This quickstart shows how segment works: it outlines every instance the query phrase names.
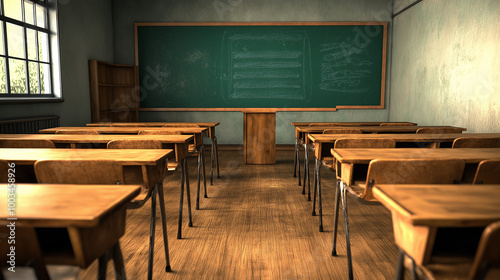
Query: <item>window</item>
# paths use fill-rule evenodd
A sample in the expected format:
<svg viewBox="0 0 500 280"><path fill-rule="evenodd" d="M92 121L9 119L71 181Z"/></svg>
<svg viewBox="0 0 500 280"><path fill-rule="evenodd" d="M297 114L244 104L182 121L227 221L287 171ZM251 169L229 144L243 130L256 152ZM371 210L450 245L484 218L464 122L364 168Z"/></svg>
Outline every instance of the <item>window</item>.
<svg viewBox="0 0 500 280"><path fill-rule="evenodd" d="M48 98L54 98L61 97L60 90L60 72L57 33L57 23L56 0L0 0L0 76L0 99L5 100L11 99Z"/></svg>

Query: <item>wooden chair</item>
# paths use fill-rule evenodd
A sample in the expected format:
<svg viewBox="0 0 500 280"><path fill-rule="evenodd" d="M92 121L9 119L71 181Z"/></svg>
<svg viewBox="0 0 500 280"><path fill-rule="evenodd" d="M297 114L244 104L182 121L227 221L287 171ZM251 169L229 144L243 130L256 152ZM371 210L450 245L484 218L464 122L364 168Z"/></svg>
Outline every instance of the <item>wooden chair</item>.
<svg viewBox="0 0 500 280"><path fill-rule="evenodd" d="M336 140L334 144L334 149L349 148L395 148L396 144L395 140L391 139L361 138L342 138ZM313 216L315 215L316 193L317 191L318 195L319 221L320 226L319 227L320 232L324 231L323 230L322 211L322 204L321 187L319 175L318 173L315 181L317 182L313 197ZM335 159L332 156L332 162L323 162L323 166L327 166L329 168L333 171L335 171L336 165ZM338 200L336 203L336 210L338 213ZM338 180L336 181L337 186L338 188Z"/></svg>
<svg viewBox="0 0 500 280"><path fill-rule="evenodd" d="M113 123L109 126L114 127L146 127L146 124L142 123Z"/></svg>
<svg viewBox="0 0 500 280"><path fill-rule="evenodd" d="M465 279L469 280L496 279L500 279L500 220L487 226L484 230L480 238L476 252L472 259L462 256L447 255L436 260L431 260L431 263L420 268L424 277L428 279L442 280L449 279Z"/></svg>
<svg viewBox="0 0 500 280"><path fill-rule="evenodd" d="M417 129L416 133L419 134L439 134L458 133L462 133L462 129L461 128L449 127L424 127ZM439 142L435 142L433 143L429 143L424 146L424 148L437 148L441 147Z"/></svg>
<svg viewBox="0 0 500 280"><path fill-rule="evenodd" d="M368 204L379 203L373 196L372 191L372 187L376 184L448 184L460 182L465 166L465 161L456 159L402 159L386 160L375 159L370 162L368 167L366 183L354 186L349 186L340 181L336 194L336 203L341 200L343 212L347 253L349 274L352 277L352 261L350 245L348 219L347 201L346 192L350 193L357 201ZM338 207L335 205L334 220L334 231L332 255L337 256L336 247L337 230L338 218ZM405 270L398 267L398 270Z"/></svg>
<svg viewBox="0 0 500 280"><path fill-rule="evenodd" d="M201 175L203 175L204 192L204 197L207 198L208 196L206 185L205 167L204 160L204 144L199 145L199 150L197 150L197 143L193 143L189 145L189 157L197 157L198 163L197 197L196 204L196 210L199 210L200 190L201 179ZM173 131L151 130L143 130L139 132L139 135L181 135L182 133L178 131ZM168 167L170 171L175 171L180 163L172 162ZM186 179L188 180L187 173L186 174ZM190 126L189 122L187 125ZM187 180L186 184L188 184Z"/></svg>
<svg viewBox="0 0 500 280"><path fill-rule="evenodd" d="M381 123L380 126L413 126L416 124L405 122L390 122L386 123Z"/></svg>
<svg viewBox="0 0 500 280"><path fill-rule="evenodd" d="M178 122L180 123L172 123L164 124L163 127L199 127L199 125L194 123L182 123Z"/></svg>
<svg viewBox="0 0 500 280"><path fill-rule="evenodd" d="M311 195L311 188L309 180L309 158L308 151L314 149L304 144L305 153L304 166L305 170L304 179L304 184L302 188L302 194L305 194L306 182L307 179L308 191L308 199L306 200L311 200L310 193ZM361 129L353 128L331 128L323 130L323 134L359 134L363 133ZM325 166L331 169L334 165L334 161L333 157L324 157L322 162L317 164L321 164L321 166ZM315 181L314 185L317 185L318 181L317 182L317 177L314 177ZM317 168L314 169L318 172L320 170ZM316 215L313 209L313 216ZM316 202L316 198L314 198L314 203Z"/></svg>
<svg viewBox="0 0 500 280"><path fill-rule="evenodd" d="M98 160L40 160L34 163L35 173L39 183L70 184L124 184L124 179L122 165L118 161ZM99 279L105 279L107 262L109 257L115 262L115 271L116 275L124 275L124 269L120 246L119 243L110 257L106 254L99 257ZM77 264L83 268L87 267L91 263L82 263ZM104 248L96 248L96 250L101 250Z"/></svg>
<svg viewBox="0 0 500 280"><path fill-rule="evenodd" d="M323 122L325 123L311 123L307 126L312 126L310 127L317 126L341 126L341 124L335 123L331 123L325 122L327 123Z"/></svg>
<svg viewBox="0 0 500 280"><path fill-rule="evenodd" d="M500 160L484 160L479 163L473 182L473 184L500 184Z"/></svg>
<svg viewBox="0 0 500 280"><path fill-rule="evenodd" d="M42 139L3 139L5 140L0 140L0 147L3 148L55 148L55 144L50 140Z"/></svg>
<svg viewBox="0 0 500 280"><path fill-rule="evenodd" d="M152 264L154 245L154 238L156 210L156 195L158 192L163 233L164 248L166 261L166 271L171 271L168 248L167 228L164 198L163 183L164 178L167 174L167 162L161 167L142 166L139 171L136 166L124 166L125 174L125 179L127 183L137 183L142 184L146 187L145 193L143 192L139 200L134 201L130 208L137 208L142 207L147 200L151 197L151 211L150 234L150 252L148 273L152 273ZM157 140L113 140L107 143L107 149L162 149L162 143ZM161 182L157 184L154 182ZM191 213L190 215L190 222L191 220Z"/></svg>
<svg viewBox="0 0 500 280"><path fill-rule="evenodd" d="M421 134L419 133L434 134L439 134L458 133L462 133L463 131L463 129L455 127L424 127L417 129L416 133Z"/></svg>
<svg viewBox="0 0 500 280"><path fill-rule="evenodd" d="M82 130L74 129L62 129L56 131L55 134L68 134L95 135L100 135L100 133L99 132L95 130L91 130L81 129ZM73 149L78 148L88 148L89 146L89 144L84 144L70 143L70 147ZM92 148L91 145L90 148Z"/></svg>
<svg viewBox="0 0 500 280"><path fill-rule="evenodd" d="M335 128L331 129L327 129L323 130L323 134L362 134L362 130L361 129L347 128Z"/></svg>
<svg viewBox="0 0 500 280"><path fill-rule="evenodd" d="M498 137L461 137L463 138L458 138L453 141L452 149L453 148L500 148L500 138Z"/></svg>

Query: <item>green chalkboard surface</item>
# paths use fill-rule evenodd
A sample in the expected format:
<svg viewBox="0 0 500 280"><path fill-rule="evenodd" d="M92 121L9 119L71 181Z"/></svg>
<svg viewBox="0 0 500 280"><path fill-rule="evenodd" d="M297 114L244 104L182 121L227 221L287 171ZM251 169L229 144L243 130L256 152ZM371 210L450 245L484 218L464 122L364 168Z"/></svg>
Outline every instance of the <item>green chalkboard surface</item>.
<svg viewBox="0 0 500 280"><path fill-rule="evenodd" d="M202 23L136 23L136 63L139 69L139 80L141 96L141 110L235 110L246 108L273 108L277 110L334 110L338 108L383 108L384 104L387 25L383 23L323 23Z"/></svg>

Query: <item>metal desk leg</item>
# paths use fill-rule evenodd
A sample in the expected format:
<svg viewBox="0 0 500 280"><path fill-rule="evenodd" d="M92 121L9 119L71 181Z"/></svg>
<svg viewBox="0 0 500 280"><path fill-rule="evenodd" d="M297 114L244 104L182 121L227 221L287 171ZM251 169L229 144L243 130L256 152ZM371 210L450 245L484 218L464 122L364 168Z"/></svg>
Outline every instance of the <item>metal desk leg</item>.
<svg viewBox="0 0 500 280"><path fill-rule="evenodd" d="M340 180L337 179L336 182L335 204L334 209L334 216L333 243L332 256L337 256L336 243L337 239L338 227L339 211L340 197L340 191L341 193L340 186Z"/></svg>
<svg viewBox="0 0 500 280"><path fill-rule="evenodd" d="M163 236L164 246L166 264L165 271L168 272L172 272L169 257L169 251L168 242L167 229L166 216L164 199L163 184L161 183L157 185L159 201L160 206L160 210L162 225Z"/></svg>
<svg viewBox="0 0 500 280"><path fill-rule="evenodd" d="M148 270L148 279L151 280L153 275L153 265L154 251L155 229L156 206L156 197L157 189L153 187L151 198L151 208L150 235L149 253Z"/></svg>
<svg viewBox="0 0 500 280"><path fill-rule="evenodd" d="M341 181L340 183L341 197L343 209L344 223L345 227L346 249L347 252L348 270L349 279L352 280L353 278L352 260L350 243L349 232L348 219L347 200L346 193L346 189L343 182Z"/></svg>

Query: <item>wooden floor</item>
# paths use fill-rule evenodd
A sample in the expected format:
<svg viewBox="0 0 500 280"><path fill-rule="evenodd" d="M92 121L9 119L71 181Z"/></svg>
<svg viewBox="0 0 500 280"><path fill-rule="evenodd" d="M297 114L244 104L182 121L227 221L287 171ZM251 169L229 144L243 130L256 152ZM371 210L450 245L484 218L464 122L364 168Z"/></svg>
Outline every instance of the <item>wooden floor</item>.
<svg viewBox="0 0 500 280"><path fill-rule="evenodd" d="M243 165L243 155L241 151L220 151L220 179L215 180L213 187L208 184L208 198L201 198L201 210L194 210L196 190L196 166L195 159L190 160L190 177L194 227L187 227L187 210L184 217L183 240L176 239L178 217L180 170L169 176L164 185L172 272L164 273L165 263L162 241L160 215L158 209L157 216L155 256L153 279L347 279L347 265L343 219L339 221L338 256L331 257L334 192L334 178L332 173L325 169L322 173L323 182L324 232L318 231L318 217L312 217L312 205L302 193L293 174L293 151L277 151L276 165ZM349 215L354 275L355 279L394 279L397 248L394 244L390 214L383 206L368 206L349 199ZM128 210L126 234L120 239L128 279L146 279L149 231L149 201L142 209ZM94 262L89 268L80 272L79 279L96 279L98 262ZM114 279L111 261L108 266L108 279ZM207 176L210 169L207 155Z"/></svg>

